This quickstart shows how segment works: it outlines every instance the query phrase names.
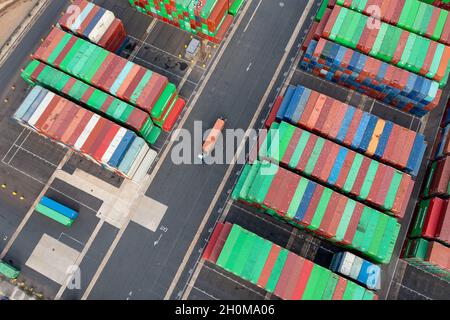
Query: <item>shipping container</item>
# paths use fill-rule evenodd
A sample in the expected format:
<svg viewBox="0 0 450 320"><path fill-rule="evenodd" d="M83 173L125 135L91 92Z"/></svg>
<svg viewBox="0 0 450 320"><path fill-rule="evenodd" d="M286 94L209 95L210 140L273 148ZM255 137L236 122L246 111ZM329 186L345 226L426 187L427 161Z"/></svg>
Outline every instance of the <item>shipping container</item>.
<svg viewBox="0 0 450 320"><path fill-rule="evenodd" d="M421 118L432 110L436 108L440 101L442 93L438 82L402 69L327 40L322 38L318 41L312 39L299 66L304 70L325 79L377 99L398 109L412 114Z"/></svg>
<svg viewBox="0 0 450 320"><path fill-rule="evenodd" d="M368 16L344 7L335 6L322 35L325 38L352 49L360 51L367 55L409 71L423 76L438 82L442 89L447 83L450 72L450 47L394 26L371 17L372 21L370 21ZM373 27L377 22L379 26Z"/></svg>
<svg viewBox="0 0 450 320"><path fill-rule="evenodd" d="M423 196L426 197L439 196L447 199L450 195L450 161L449 156L445 157L432 163L429 168L425 180L423 190Z"/></svg>
<svg viewBox="0 0 450 320"><path fill-rule="evenodd" d="M450 19L448 11L438 8L418 0L410 0L406 1L400 0L390 0L384 1L380 6L380 1L374 0L365 1L349 0L338 0L336 4L363 13L369 16L375 16L384 22L401 28L439 42L450 45Z"/></svg>
<svg viewBox="0 0 450 320"><path fill-rule="evenodd" d="M380 267L349 252L339 252L334 255L331 264L330 269L331 271L349 278L362 285L372 290L379 290L381 283L381 269Z"/></svg>
<svg viewBox="0 0 450 320"><path fill-rule="evenodd" d="M272 125L270 132L265 138L260 138L261 146L258 151L259 159L271 161L280 165L294 172L298 172L305 176L337 190L341 193L354 196L360 201L365 202L376 207L382 211L387 212L399 218L403 217L408 204L414 184L411 176L379 162L359 154L354 151L287 123L283 121ZM344 173L343 164L347 158L353 160L349 162L351 168L349 172ZM337 181L344 174L346 175L344 185L339 185Z"/></svg>
<svg viewBox="0 0 450 320"><path fill-rule="evenodd" d="M64 30L84 39L88 40L112 52L117 52L127 40L127 35L123 24L121 20L116 18L114 13L85 0L74 0L68 7L66 11L58 22L58 26Z"/></svg>
<svg viewBox="0 0 450 320"><path fill-rule="evenodd" d="M231 25L232 19L238 12L245 1L242 0L210 0L202 1L198 0L186 1L166 1L144 0L128 0L132 7L143 13L159 19L167 23L216 43L220 43L223 39L223 36Z"/></svg>
<svg viewBox="0 0 450 320"><path fill-rule="evenodd" d="M263 161L254 161L252 165L247 164L242 173L232 194L234 200L238 200L260 209L264 212L289 223L299 228L305 229L319 236L339 245L359 252L366 257L379 263L389 263L397 239L400 226L396 219L336 192L313 181L282 168L275 164Z"/></svg>
<svg viewBox="0 0 450 320"><path fill-rule="evenodd" d="M122 167L128 170L133 166L138 159L137 157L143 149L148 153L149 149L144 140L131 131L121 127L113 122L79 106L74 103L39 86L35 86L13 116L19 122L47 138L71 149L83 156L126 178L132 178L128 171L120 171L121 164L125 163Z"/></svg>
<svg viewBox="0 0 450 320"><path fill-rule="evenodd" d="M63 215L72 220L75 220L78 216L78 212L48 197L44 196L40 201L40 204L49 208Z"/></svg>
<svg viewBox="0 0 450 320"><path fill-rule="evenodd" d="M85 40L78 38L55 27L38 49L32 56L36 59L94 87L142 110L151 115L153 121L161 128L173 110L173 106L178 96L175 86L168 82L167 78L107 51ZM85 91L80 92L81 89L75 86L74 90L82 97ZM70 85L74 84L69 80Z"/></svg>
<svg viewBox="0 0 450 320"><path fill-rule="evenodd" d="M14 267L9 264L5 262L0 260L0 275L1 275L9 279L16 279L19 277L20 273L20 271Z"/></svg>
<svg viewBox="0 0 450 320"><path fill-rule="evenodd" d="M439 243L419 238L407 242L403 258L406 261L410 264L429 273L441 278L446 281L450 281L450 248Z"/></svg>
<svg viewBox="0 0 450 320"><path fill-rule="evenodd" d="M240 226L227 223L218 223L205 251L203 258L231 273L271 293L284 300L341 300L345 298L349 300L373 300L378 298L374 293L339 276L324 268L246 230ZM344 294L337 294L336 290L342 290Z"/></svg>
<svg viewBox="0 0 450 320"><path fill-rule="evenodd" d="M111 120L132 130L143 138L150 144L154 144L162 131L155 126L148 113L133 106L77 79L48 65L46 65L34 59L22 72L22 78L30 83L39 85L68 98L69 99Z"/></svg>
<svg viewBox="0 0 450 320"><path fill-rule="evenodd" d="M421 134L402 127L392 122L384 120L368 113L302 86L289 86L280 106L275 105L272 111L275 115L278 122L285 121L310 131L317 133L321 136L336 142L356 151L400 169L414 176L418 174L426 148L425 137ZM400 144L406 136L406 145L402 144L402 158L396 157L395 150L387 153L387 146ZM370 126L364 127L363 119L370 119Z"/></svg>

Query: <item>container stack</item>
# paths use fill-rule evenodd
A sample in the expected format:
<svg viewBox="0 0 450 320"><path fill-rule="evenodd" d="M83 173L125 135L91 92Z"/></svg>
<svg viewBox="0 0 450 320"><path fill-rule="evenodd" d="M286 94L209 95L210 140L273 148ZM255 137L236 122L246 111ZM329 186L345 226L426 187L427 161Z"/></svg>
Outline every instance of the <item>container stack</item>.
<svg viewBox="0 0 450 320"><path fill-rule="evenodd" d="M450 128L450 124L446 124L446 128L441 128L438 134L437 141L434 152L433 152L435 159L439 159L444 157L448 155L450 155L450 134L449 136Z"/></svg>
<svg viewBox="0 0 450 320"><path fill-rule="evenodd" d="M328 80L377 99L403 111L422 117L437 107L443 93L437 82L386 63L327 40L321 38L318 42L314 40L311 41L301 63L302 69Z"/></svg>
<svg viewBox="0 0 450 320"><path fill-rule="evenodd" d="M356 256L349 252L339 252L334 255L330 268L331 271L344 276L351 279L372 290L380 290L381 274L381 269L379 266L375 265L368 261Z"/></svg>
<svg viewBox="0 0 450 320"><path fill-rule="evenodd" d="M420 0L423 2L434 5L435 6L449 10L450 10L450 0Z"/></svg>
<svg viewBox="0 0 450 320"><path fill-rule="evenodd" d="M200 36L216 43L220 43L223 39L233 20L233 16L235 16L244 2L243 0L166 0L162 1L154 0L129 0L131 6L143 13L152 16L186 31Z"/></svg>
<svg viewBox="0 0 450 320"><path fill-rule="evenodd" d="M363 13L366 15L371 16L375 14L375 8L379 8L378 12L381 16L377 17L382 21L392 25L397 26L403 29L442 43L450 46L450 19L448 11L438 8L418 0L411 0L405 1L391 0L383 1L380 5L380 1L372 0L367 1L349 0L338 0L336 4Z"/></svg>
<svg viewBox="0 0 450 320"><path fill-rule="evenodd" d="M408 263L418 268L435 275L447 281L450 281L450 248L443 245L437 242L430 241L423 239L414 239L407 243L403 257Z"/></svg>
<svg viewBox="0 0 450 320"><path fill-rule="evenodd" d="M446 157L434 162L430 165L425 182L423 190L423 196L426 197L438 196L444 198L450 197L450 157L446 155Z"/></svg>
<svg viewBox="0 0 450 320"><path fill-rule="evenodd" d="M450 47L423 37L387 23L379 21L380 27L376 27L372 26L368 16L352 10L339 6L335 6L324 30L322 36L341 45L348 47L380 60L384 61L409 71L439 82L441 88L447 84L450 71Z"/></svg>
<svg viewBox="0 0 450 320"><path fill-rule="evenodd" d="M78 217L79 213L72 209L54 200L44 196L40 201L35 210L39 213L67 227L71 227L74 222Z"/></svg>
<svg viewBox="0 0 450 320"><path fill-rule="evenodd" d="M354 197L396 217L400 218L404 216L414 184L411 176L363 155L287 123L282 121L280 124L274 123L265 138L260 138L261 146L258 151L259 159L273 161L292 171L298 172L307 177L311 178L340 192Z"/></svg>
<svg viewBox="0 0 450 320"><path fill-rule="evenodd" d="M403 111L422 117L438 106L442 95L442 90L447 83L450 72L450 57L449 34L450 19L447 11L439 9L416 0L406 1L393 0L385 1L361 1L339 0L336 5L329 3L323 5L304 43L305 54L299 67L310 73L372 97ZM381 20L367 15L379 15Z"/></svg>
<svg viewBox="0 0 450 320"><path fill-rule="evenodd" d="M237 225L232 225L228 223L219 223L215 230L203 257L227 271L285 300L374 300L378 297L372 292L324 268L248 231Z"/></svg>
<svg viewBox="0 0 450 320"><path fill-rule="evenodd" d="M118 52L124 47L127 41L127 34L121 20L116 18L114 13L85 0L75 0L67 9L65 13L57 24L64 30L89 41L102 47L109 51Z"/></svg>
<svg viewBox="0 0 450 320"><path fill-rule="evenodd" d="M232 199L241 201L258 208L267 213L288 222L297 227L306 229L321 237L329 240L346 248L350 248L379 263L389 263L398 235L400 226L396 219L338 193L332 190L271 163L256 161L251 165L247 164L244 169L232 194Z"/></svg>
<svg viewBox="0 0 450 320"><path fill-rule="evenodd" d="M60 70L136 107L148 113L156 125L162 128L168 128L166 122L168 118L174 118L172 112L180 113L180 105L184 107L184 101L178 95L175 85L168 82L168 78L149 70L86 41L76 37L55 27L49 35L34 54L33 58Z"/></svg>
<svg viewBox="0 0 450 320"><path fill-rule="evenodd" d="M417 176L427 146L423 135L402 127L392 122L385 120L327 96L302 86L290 86L283 97L274 105L273 111L276 115L276 120L288 122L312 132L316 132L321 136L336 142L356 151L400 169L412 175Z"/></svg>
<svg viewBox="0 0 450 320"><path fill-rule="evenodd" d="M161 133L161 129L155 126L148 113L131 105L73 77L48 65L46 65L34 59L25 69L22 73L22 78L29 83L33 85L37 84L61 95L111 120L120 125L128 128L141 136L145 141L151 145L156 142Z"/></svg>
<svg viewBox="0 0 450 320"><path fill-rule="evenodd" d="M119 126L113 122L79 106L74 103L39 86L35 86L13 116L16 120L45 137L73 150L81 155L114 172L126 178L135 179L136 174L143 171L147 173L157 153L150 149L144 140L131 131Z"/></svg>
<svg viewBox="0 0 450 320"><path fill-rule="evenodd" d="M435 197L421 201L417 209L410 232L410 238L425 238L431 240L440 242L450 247L450 208L448 204L449 200L436 197Z"/></svg>

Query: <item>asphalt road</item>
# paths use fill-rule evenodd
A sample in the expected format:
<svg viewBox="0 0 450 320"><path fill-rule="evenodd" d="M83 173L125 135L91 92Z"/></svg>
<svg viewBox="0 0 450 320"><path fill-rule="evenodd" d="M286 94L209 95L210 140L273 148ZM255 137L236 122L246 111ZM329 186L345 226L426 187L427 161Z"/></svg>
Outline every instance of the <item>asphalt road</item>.
<svg viewBox="0 0 450 320"><path fill-rule="evenodd" d="M160 299L164 297L193 238L227 170L227 165L175 165L169 158L164 163L146 194L169 207L161 225L168 229L157 246L153 244L163 232L152 233L133 223L129 225L110 260L90 294L89 299ZM284 2L284 7L274 1L262 1L251 22L249 22L259 1L254 1L225 52L184 127L193 133L194 120L202 120L208 128L217 118L222 116L228 119L227 128L247 128L279 64L285 48L306 5L306 1L290 0Z"/></svg>

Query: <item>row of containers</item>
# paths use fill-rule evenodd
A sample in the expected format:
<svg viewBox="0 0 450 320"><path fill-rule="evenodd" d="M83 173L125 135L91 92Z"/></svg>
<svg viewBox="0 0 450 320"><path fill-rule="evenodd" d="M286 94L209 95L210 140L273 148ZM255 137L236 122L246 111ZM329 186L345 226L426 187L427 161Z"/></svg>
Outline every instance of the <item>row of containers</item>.
<svg viewBox="0 0 450 320"><path fill-rule="evenodd" d="M174 0L129 0L130 5L135 8L140 12L154 17L188 32L192 33L216 43L220 43L224 38L234 19L245 0L186 0L182 1Z"/></svg>
<svg viewBox="0 0 450 320"><path fill-rule="evenodd" d="M297 255L239 226L228 223L218 223L203 255L204 259L282 299L287 300L374 300L379 298L372 291L345 278L323 267Z"/></svg>
<svg viewBox="0 0 450 320"><path fill-rule="evenodd" d="M141 181L150 168L156 156L156 152L148 147L155 144L163 131L171 132L185 106L185 101L179 97L175 85L169 82L167 78L123 58L112 52L119 52L126 44L126 33L122 22L111 12L89 2L83 0L73 2L67 9L58 23L31 56L33 60L23 69L22 78L34 87L13 117L22 124L55 142L76 152L125 178Z"/></svg>
<svg viewBox="0 0 450 320"><path fill-rule="evenodd" d="M387 11L385 4L374 1L340 1L335 5L326 0L308 35L304 45L305 53L300 65L302 69L315 75L365 94L406 112L421 117L437 107L442 95L442 88L447 84L450 71L450 48L447 44L449 18L447 12L419 3L406 5L404 1L388 0L390 7ZM435 25L424 17L425 12L432 12L440 24ZM367 15L375 11L381 20ZM393 17L395 7L400 14L399 18ZM419 14L415 14L414 7L422 8ZM333 8L326 8L327 3Z"/></svg>
<svg viewBox="0 0 450 320"><path fill-rule="evenodd" d="M450 10L450 0L420 0L426 3L431 4L435 6L440 7L445 9Z"/></svg>
<svg viewBox="0 0 450 320"><path fill-rule="evenodd" d="M14 117L18 122L45 137L61 145L74 151L123 177L132 179L139 183L145 177L157 155L156 151L150 149L146 142L132 131L124 128L111 121L64 98L40 86L35 86L15 113Z"/></svg>
<svg viewBox="0 0 450 320"><path fill-rule="evenodd" d="M74 222L78 218L79 214L78 212L46 196L43 196L38 204L35 209L35 211L53 220L54 221L63 225L66 227L71 227Z"/></svg>
<svg viewBox="0 0 450 320"><path fill-rule="evenodd" d="M115 17L114 13L85 0L74 0L69 6L64 14L58 22L58 26L64 30L89 41L102 47L109 51L118 53L126 47L128 40L126 31L122 21Z"/></svg>
<svg viewBox="0 0 450 320"><path fill-rule="evenodd" d="M432 156L422 189L421 198L417 206L403 251L403 258L411 264L446 280L450 282L450 208L449 204L450 192L450 157L448 137L449 123L448 116L445 116L441 124L441 128L431 154ZM450 114L448 111L450 104L450 100L447 107L446 115Z"/></svg>

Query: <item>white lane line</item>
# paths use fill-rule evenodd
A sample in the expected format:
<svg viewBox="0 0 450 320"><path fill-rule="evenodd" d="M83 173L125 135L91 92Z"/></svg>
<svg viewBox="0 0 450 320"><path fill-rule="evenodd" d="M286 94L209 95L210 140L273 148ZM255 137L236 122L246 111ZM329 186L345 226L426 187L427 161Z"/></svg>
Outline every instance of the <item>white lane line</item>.
<svg viewBox="0 0 450 320"><path fill-rule="evenodd" d="M252 65L252 63L250 63L247 68L246 71L248 72L250 69Z"/></svg>
<svg viewBox="0 0 450 320"><path fill-rule="evenodd" d="M38 159L42 161L52 167L57 168L55 167L59 166L47 160L36 154L31 151L30 151L25 148L24 148L20 145L15 145L18 149L32 156L33 157ZM12 162L13 158L17 155L16 154L10 159L9 163Z"/></svg>
<svg viewBox="0 0 450 320"><path fill-rule="evenodd" d="M208 293L202 290L197 287L193 286L195 287L192 288L207 296L213 299L214 300L219 300L219 299Z"/></svg>
<svg viewBox="0 0 450 320"><path fill-rule="evenodd" d="M139 45L135 48L134 52L132 52L129 58L130 61L133 61L139 53L143 46L142 43L144 43L147 41L151 34L151 33L153 30L158 21L158 19L154 18L153 19L146 31L146 36L145 38L140 45Z"/></svg>
<svg viewBox="0 0 450 320"><path fill-rule="evenodd" d="M5 162L6 157L7 157L15 145L17 145L17 143L21 137L23 133L27 130L28 130L28 129L24 127L23 129L14 142L9 149L5 154L2 160L2 162Z"/></svg>
<svg viewBox="0 0 450 320"><path fill-rule="evenodd" d="M262 3L262 0L260 0L251 17L248 23L245 28L244 27L243 33L245 33L253 20L259 8Z"/></svg>
<svg viewBox="0 0 450 320"><path fill-rule="evenodd" d="M309 1L285 49L285 52L265 93L245 134L244 138L239 146L235 155L227 171L221 184L218 189L208 210L204 217L204 218L189 248L167 293L165 299L169 299L172 294L175 287L201 235L205 226L208 221L217 202L222 193L227 182L233 171L240 154L244 148L246 141L249 137L251 132L251 128L253 128L279 76L293 46L295 41L297 38L310 11L314 1ZM195 264L197 265L201 255ZM187 281L190 283L192 279L191 278Z"/></svg>

